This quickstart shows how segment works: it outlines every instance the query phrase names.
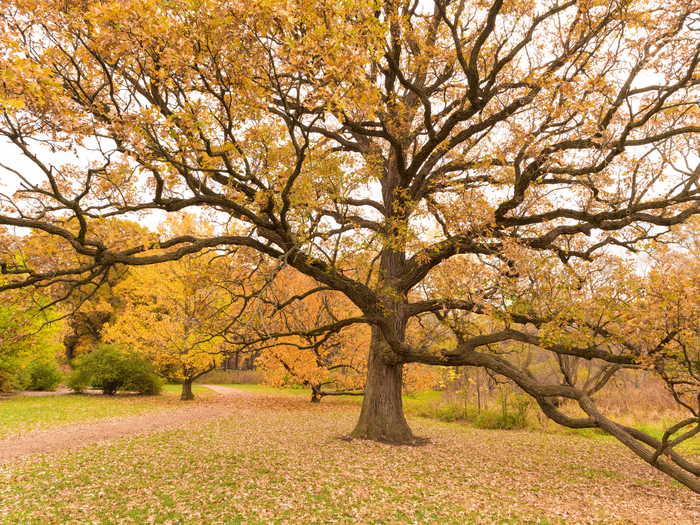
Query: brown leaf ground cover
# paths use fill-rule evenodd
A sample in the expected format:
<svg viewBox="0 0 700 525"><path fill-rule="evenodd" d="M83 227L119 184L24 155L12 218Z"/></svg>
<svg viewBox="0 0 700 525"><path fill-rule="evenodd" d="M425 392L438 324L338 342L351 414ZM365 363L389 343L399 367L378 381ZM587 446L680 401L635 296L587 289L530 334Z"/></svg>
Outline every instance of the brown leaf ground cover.
<svg viewBox="0 0 700 525"><path fill-rule="evenodd" d="M315 406L299 396L219 397L216 402L229 407L229 414L204 421L197 421L20 460L0 467L0 523L208 523L247 524L278 523L335 523L682 524L700 524L700 498L632 457L623 447L606 438L505 431L486 431L419 418L410 420L415 433L430 440L420 447L398 447L379 443L339 439L350 430L357 417L357 405L332 399Z"/></svg>

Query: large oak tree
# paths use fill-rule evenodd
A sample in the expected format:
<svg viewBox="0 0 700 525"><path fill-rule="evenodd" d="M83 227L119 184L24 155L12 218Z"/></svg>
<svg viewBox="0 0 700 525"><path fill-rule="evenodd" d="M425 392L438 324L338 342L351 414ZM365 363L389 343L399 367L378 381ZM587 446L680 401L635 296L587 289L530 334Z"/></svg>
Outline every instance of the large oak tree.
<svg viewBox="0 0 700 525"><path fill-rule="evenodd" d="M484 367L511 380L535 399L547 416L569 428L600 427L620 440L644 460L700 493L699 468L672 450L680 439L660 440L612 421L596 408L592 395L621 367L666 365L665 338L653 344L623 335L631 290L611 283L603 268L584 270L612 247L631 250L700 211L698 176L700 9L696 1L580 0L506 1L294 0L5 0L1 6L0 132L33 166L14 167L3 159L3 179L17 179L18 193L4 197L0 224L37 230L66 239L82 262L53 272L4 263L5 289L60 280L76 285L96 279L115 265L152 265L206 249L250 248L317 281L319 288L344 293L363 315L322 327L333 332L355 323L368 323L372 332L362 413L352 436L406 442L414 439L401 408L402 367L407 363ZM163 237L153 252L143 243L115 251L89 233L93 220L154 210L174 212L202 208L219 224L213 235ZM588 390L574 386L562 365L561 384L542 384L498 348L513 340L562 358L581 358L601 362L600 380ZM432 316L444 346L409 344L405 332ZM587 416L574 418L554 405L555 396L576 400ZM697 400L685 399L695 431L700 421ZM63 162L74 151L90 163ZM562 286L538 285L560 275ZM607 302L596 287L614 292Z"/></svg>

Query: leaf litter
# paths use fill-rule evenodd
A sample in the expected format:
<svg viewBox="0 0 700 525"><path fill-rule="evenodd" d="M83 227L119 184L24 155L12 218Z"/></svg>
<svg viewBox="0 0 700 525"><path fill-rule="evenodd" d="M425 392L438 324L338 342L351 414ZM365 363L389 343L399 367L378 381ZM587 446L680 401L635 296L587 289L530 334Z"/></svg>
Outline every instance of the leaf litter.
<svg viewBox="0 0 700 525"><path fill-rule="evenodd" d="M427 440L417 447L406 447L344 438L357 419L357 404L334 400L313 405L298 396L246 395L221 395L209 404L223 410L218 416L88 445L82 448L43 454L0 467L0 523L219 523L223 524L306 523L643 524L700 524L700 497L660 474L613 441L581 436L477 429L420 418L410 420L415 433Z"/></svg>

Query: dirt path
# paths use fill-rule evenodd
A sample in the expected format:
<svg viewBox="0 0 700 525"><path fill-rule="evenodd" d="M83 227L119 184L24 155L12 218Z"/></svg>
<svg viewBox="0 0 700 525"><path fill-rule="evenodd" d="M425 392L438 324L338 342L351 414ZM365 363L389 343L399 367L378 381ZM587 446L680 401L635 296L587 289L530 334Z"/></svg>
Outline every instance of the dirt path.
<svg viewBox="0 0 700 525"><path fill-rule="evenodd" d="M215 385L203 385L218 394L205 404L190 405L183 408L165 412L82 424L65 428L41 430L18 437L12 437L0 441L0 464L8 463L26 456L77 447L105 440L112 440L127 435L159 430L175 426L232 414L244 408L249 408L255 404L255 395L232 388Z"/></svg>

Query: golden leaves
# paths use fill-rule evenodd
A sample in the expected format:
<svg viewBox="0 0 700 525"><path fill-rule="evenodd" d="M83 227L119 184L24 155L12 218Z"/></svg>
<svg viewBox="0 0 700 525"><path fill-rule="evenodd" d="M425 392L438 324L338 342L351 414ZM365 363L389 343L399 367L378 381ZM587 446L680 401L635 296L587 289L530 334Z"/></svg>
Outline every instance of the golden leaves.
<svg viewBox="0 0 700 525"><path fill-rule="evenodd" d="M264 314L261 320L267 333L280 335L271 342L271 347L264 350L258 361L267 383L276 386L287 386L294 383L313 385L320 388L325 384L328 389L357 389L363 387L370 333L366 324L351 325L335 333L331 331L332 325L342 319L358 316L359 312L351 303L340 294L323 290L310 293L317 285L310 279L292 270L284 270L278 274L270 285L266 301L277 306Z"/></svg>

